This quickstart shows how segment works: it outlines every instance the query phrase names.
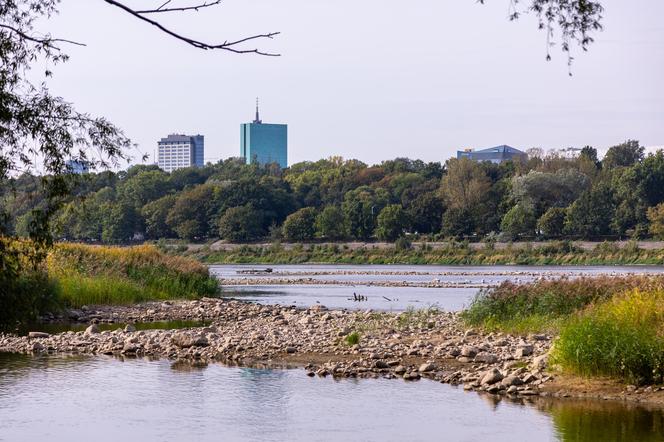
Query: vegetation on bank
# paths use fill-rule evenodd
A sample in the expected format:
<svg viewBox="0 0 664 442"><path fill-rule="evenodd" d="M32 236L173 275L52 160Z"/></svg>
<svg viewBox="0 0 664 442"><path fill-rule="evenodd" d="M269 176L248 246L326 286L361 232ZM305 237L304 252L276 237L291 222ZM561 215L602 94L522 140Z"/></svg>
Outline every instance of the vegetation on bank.
<svg viewBox="0 0 664 442"><path fill-rule="evenodd" d="M65 305L73 307L98 304L128 304L150 300L171 299L188 299L215 295L218 290L217 280L209 275L207 267L191 259L162 253L157 248L148 245L124 248L91 246L77 244L60 244L53 249L47 260L48 275L57 280L60 287L60 298Z"/></svg>
<svg viewBox="0 0 664 442"><path fill-rule="evenodd" d="M297 245L288 249L279 243L275 243L270 246L255 246L245 245L232 250L211 250L208 246L187 254L209 264L252 263L265 264L326 263L369 264L413 264L478 265L593 265L658 264L664 263L664 249L647 250L639 248L637 243L633 242L621 248L614 243L600 243L592 250L585 250L568 241L557 241L535 246L529 244L509 246L497 250L495 243L489 242L474 248L467 242L449 241L445 247L435 249L425 243L415 246L402 239L393 246L383 247L370 246L352 249L346 245L326 244ZM187 253L184 248L162 245L165 250L173 250L179 253Z"/></svg>
<svg viewBox="0 0 664 442"><path fill-rule="evenodd" d="M565 370L582 375L604 375L616 377L637 384L664 382L664 278L659 276L628 276L623 277L604 277L535 282L530 284L518 285L507 282L494 289L482 291L467 310L462 313L462 318L469 324L495 330L520 333L535 332L547 332L557 334L550 361Z"/></svg>
<svg viewBox="0 0 664 442"><path fill-rule="evenodd" d="M92 246L77 244L58 244L51 249L46 259L20 269L15 276L6 280L0 279L0 329L12 329L18 323L33 320L41 315L68 307L78 308L84 305L107 304L128 304L153 300L178 299L190 299L216 295L219 289L217 280L209 275L207 267L192 259L165 254L153 246L141 246L124 248ZM29 247L29 242L14 242L15 247Z"/></svg>
<svg viewBox="0 0 664 442"><path fill-rule="evenodd" d="M574 159L560 153L531 150L527 161L509 161L499 164L452 158L443 163L399 158L373 165L337 157L294 164L284 170L275 165L248 165L236 157L198 168L180 169L167 174L156 166L137 165L125 171L61 177L72 191L51 212L53 237L69 241L121 244L162 238L200 241L219 239L247 243L260 240L310 241L371 240L394 241L403 236L433 242L449 237L507 241L512 240L659 238L664 234L664 151L647 155L636 140L611 147L601 161L595 148L585 146ZM26 236L48 199L38 177L27 174L0 181L0 211L8 214L4 228L8 235Z"/></svg>

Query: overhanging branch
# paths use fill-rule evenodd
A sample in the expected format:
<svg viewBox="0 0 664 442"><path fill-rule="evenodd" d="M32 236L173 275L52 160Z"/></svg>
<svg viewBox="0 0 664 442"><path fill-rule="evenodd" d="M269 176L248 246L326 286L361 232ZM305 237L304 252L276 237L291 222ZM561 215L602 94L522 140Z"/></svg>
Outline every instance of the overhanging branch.
<svg viewBox="0 0 664 442"><path fill-rule="evenodd" d="M169 0L164 3L157 9L140 11L134 9L116 0L103 0L107 3L118 8L143 21L148 23L174 38L199 49L208 50L224 50L240 54L253 53L266 56L279 56L279 54L262 51L257 48L251 49L244 49L236 46L253 40L270 39L281 33L275 32L250 36L234 41L225 41L219 44L212 44L197 40L180 34L166 27L160 23L146 16L146 15L160 12L169 12L189 10L196 10L200 8L214 6L222 2L220 0L216 0L210 3L205 3L193 6L178 8L163 8L171 2Z"/></svg>

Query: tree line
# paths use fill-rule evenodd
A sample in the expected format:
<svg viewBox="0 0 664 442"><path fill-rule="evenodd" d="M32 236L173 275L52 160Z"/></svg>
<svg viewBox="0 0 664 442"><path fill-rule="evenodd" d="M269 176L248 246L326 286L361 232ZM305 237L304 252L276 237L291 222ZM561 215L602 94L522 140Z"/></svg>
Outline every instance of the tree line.
<svg viewBox="0 0 664 442"><path fill-rule="evenodd" d="M403 236L418 236L430 240L452 237L482 240L632 238L664 237L664 152L646 155L640 143L632 140L610 148L602 161L593 147L585 147L572 158L558 152L544 153L532 148L526 161L497 164L452 158L443 163L398 158L370 166L360 161L333 157L313 162L301 162L282 170L275 165L246 165L241 158L232 158L200 168L186 168L167 173L154 166L138 165L123 171L68 176L73 190L54 217L51 228L56 239L87 242L124 243L146 239L178 238L189 241L200 241L219 238L233 242L284 239L290 241L330 240L395 240ZM4 220L6 230L17 236L27 236L49 199L40 183L43 177L25 174L5 181L0 190L1 209L12 216Z"/></svg>

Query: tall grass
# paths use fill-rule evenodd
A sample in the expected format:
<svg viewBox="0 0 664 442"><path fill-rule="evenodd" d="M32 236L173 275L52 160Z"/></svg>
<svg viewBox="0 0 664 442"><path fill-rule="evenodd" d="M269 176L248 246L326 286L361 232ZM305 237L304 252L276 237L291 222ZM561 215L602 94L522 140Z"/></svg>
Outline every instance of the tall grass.
<svg viewBox="0 0 664 442"><path fill-rule="evenodd" d="M584 375L607 375L616 377L639 384L664 381L664 289L646 291L634 289L598 305L594 305L569 319L562 328L554 346L552 361L560 365L563 369Z"/></svg>
<svg viewBox="0 0 664 442"><path fill-rule="evenodd" d="M70 307L78 307L88 304L127 304L151 300L174 299L189 299L215 295L219 289L217 280L209 275L207 267L191 259L168 255L159 251L154 246L118 247L105 247L74 244L62 244L56 246L47 259L48 273L58 282L61 302Z"/></svg>
<svg viewBox="0 0 664 442"><path fill-rule="evenodd" d="M481 291L474 299L468 309L462 312L462 317L468 324L493 330L497 329L520 333L542 331L554 332L560 328L564 320L571 314L591 304L607 300L617 294L637 288L644 290L664 290L664 278L657 276L626 276L624 277L588 277L572 279L549 280L519 285L506 281L496 288Z"/></svg>

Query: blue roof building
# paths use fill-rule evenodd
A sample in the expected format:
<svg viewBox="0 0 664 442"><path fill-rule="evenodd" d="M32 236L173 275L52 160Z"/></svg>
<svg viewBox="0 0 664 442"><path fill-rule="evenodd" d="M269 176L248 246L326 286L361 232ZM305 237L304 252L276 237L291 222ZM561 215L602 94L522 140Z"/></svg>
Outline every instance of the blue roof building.
<svg viewBox="0 0 664 442"><path fill-rule="evenodd" d="M457 159L466 158L479 162L488 161L497 164L507 161L513 160L514 161L523 161L527 160L528 156L526 153L507 145L501 145L499 146L478 150L472 149L467 149L463 151L457 151Z"/></svg>
<svg viewBox="0 0 664 442"><path fill-rule="evenodd" d="M259 116L258 103L257 101L255 119L252 123L241 124L240 154L245 160L247 164L256 163L263 165L272 163L276 163L282 168L288 167L287 156L287 124L269 124L263 123Z"/></svg>

